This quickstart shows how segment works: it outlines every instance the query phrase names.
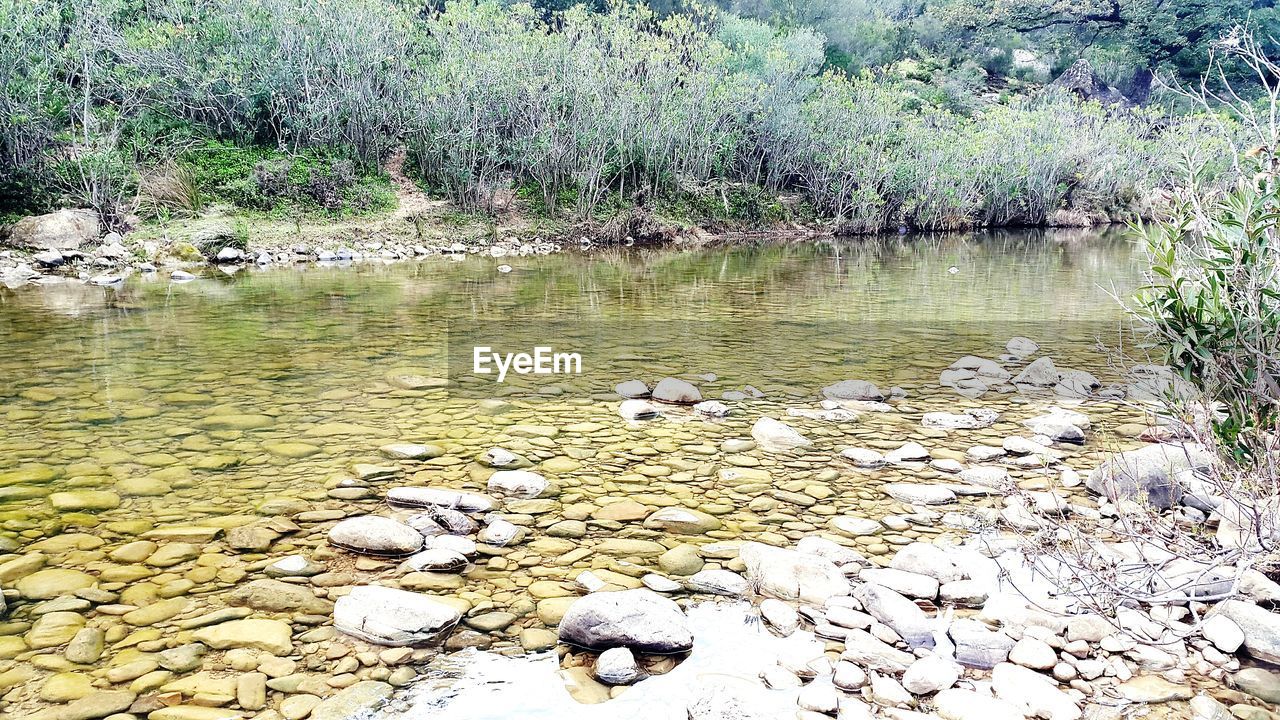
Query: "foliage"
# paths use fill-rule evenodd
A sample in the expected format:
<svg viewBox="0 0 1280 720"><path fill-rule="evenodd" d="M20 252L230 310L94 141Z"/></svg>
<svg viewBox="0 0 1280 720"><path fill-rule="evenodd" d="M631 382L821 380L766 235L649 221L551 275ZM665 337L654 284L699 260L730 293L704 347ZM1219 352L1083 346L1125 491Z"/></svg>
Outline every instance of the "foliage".
<svg viewBox="0 0 1280 720"><path fill-rule="evenodd" d="M186 151L179 159L179 166L189 172L193 185L212 200L230 203L243 208L270 211L295 209L324 211L335 214L386 209L394 205L394 196L384 175L358 172L352 161L314 151L306 151L293 155L258 147L242 147L227 143L207 143Z"/></svg>
<svg viewBox="0 0 1280 720"><path fill-rule="evenodd" d="M1206 207L1191 201L1180 202L1170 219L1140 229L1152 262L1153 281L1138 296L1140 315L1167 352L1167 360L1183 380L1219 404L1220 412L1213 422L1218 439L1241 461L1271 447L1270 435L1280 430L1280 183L1274 175L1264 171L1253 181L1245 182ZM1266 164L1274 168L1275 157Z"/></svg>
<svg viewBox="0 0 1280 720"><path fill-rule="evenodd" d="M271 212L360 212L388 206L392 194L379 166L401 142L407 147L410 169L424 186L473 212L506 208L513 194L538 213L588 219L630 205L683 215L701 206L714 217L773 218L769 196L800 194L813 210L851 231L1044 222L1063 207L1112 216L1163 183L1174 164L1167 137L1187 141L1198 122L1113 113L1061 98L990 100L988 88L1006 69L1019 38L1007 38L983 54L942 48L934 5L833 0L811 3L739 2L731 7L756 19L710 10L626 4L567 7L459 0L445 8L392 0L29 0L0 0L0 178L0 207L70 204L94 207L114 226L130 218L198 213L209 202ZM722 189L752 187L739 208ZM920 59L874 70L914 52ZM702 203L706 188L721 201Z"/></svg>

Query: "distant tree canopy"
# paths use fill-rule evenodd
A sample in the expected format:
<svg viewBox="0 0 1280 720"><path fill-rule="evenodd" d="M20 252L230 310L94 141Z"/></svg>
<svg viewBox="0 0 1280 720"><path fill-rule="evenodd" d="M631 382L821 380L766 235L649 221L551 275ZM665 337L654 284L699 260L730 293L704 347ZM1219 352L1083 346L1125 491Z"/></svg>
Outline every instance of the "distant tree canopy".
<svg viewBox="0 0 1280 720"><path fill-rule="evenodd" d="M1237 25L1250 24L1263 38L1280 31L1280 18L1274 0L1051 0L1047 2L998 0L950 0L937 9L946 24L972 41L989 41L1010 31L1036 36L1048 43L1079 54L1089 47L1106 45L1125 52L1137 63L1134 91L1141 92L1154 71L1167 70L1188 78L1203 72L1210 44Z"/></svg>
<svg viewBox="0 0 1280 720"><path fill-rule="evenodd" d="M955 65L976 61L999 75L1008 69L1012 48L1026 47L1052 59L1057 71L1083 57L1104 58L1113 81L1120 80L1129 94L1144 96L1155 72L1171 72L1184 79L1196 78L1204 71L1209 45L1237 25L1248 24L1262 38L1280 35L1280 13L1274 0L649 0L645 3L660 16L688 11L703 3L780 28L811 28L825 36L828 64L854 72L888 65L906 58L933 57ZM597 12L606 11L612 0L536 0L534 6L549 14L580 3Z"/></svg>

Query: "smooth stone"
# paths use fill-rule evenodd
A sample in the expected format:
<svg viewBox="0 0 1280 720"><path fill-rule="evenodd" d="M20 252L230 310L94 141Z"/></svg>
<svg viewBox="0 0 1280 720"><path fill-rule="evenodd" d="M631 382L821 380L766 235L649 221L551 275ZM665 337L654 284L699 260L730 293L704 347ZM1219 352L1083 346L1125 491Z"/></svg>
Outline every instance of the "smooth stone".
<svg viewBox="0 0 1280 720"><path fill-rule="evenodd" d="M338 599L334 609L334 625L339 630L376 644L391 646L419 646L435 644L444 639L457 625L462 616L456 608L427 595L378 586L362 586L354 589L348 594Z"/></svg>
<svg viewBox="0 0 1280 720"><path fill-rule="evenodd" d="M643 675L631 650L625 647L615 647L607 650L600 654L596 661L595 674L596 680L607 685L629 685L640 679Z"/></svg>
<svg viewBox="0 0 1280 720"><path fill-rule="evenodd" d="M393 691L393 687L386 683L369 680L362 681L343 689L314 707L309 720L346 720L378 707L389 699Z"/></svg>
<svg viewBox="0 0 1280 720"><path fill-rule="evenodd" d="M395 556L412 554L420 549L424 542L421 534L411 526L384 517L371 515L351 518L341 521L329 530L328 538L331 543L341 548L363 553Z"/></svg>
<svg viewBox="0 0 1280 720"><path fill-rule="evenodd" d="M292 632L289 624L278 620L260 619L240 619L198 629L192 634L192 638L215 649L246 648L262 650L278 656L286 656L292 654Z"/></svg>
<svg viewBox="0 0 1280 720"><path fill-rule="evenodd" d="M91 575L77 570L58 568L39 570L17 580L15 587L23 598L30 600L46 600L73 593L78 590L91 587L97 583L97 579Z"/></svg>
<svg viewBox="0 0 1280 720"><path fill-rule="evenodd" d="M601 651L615 647L626 647L638 651L664 654L686 652L692 648L693 638L683 611L672 601L647 589L632 589L621 591L596 593L577 599L570 604L559 624L559 636L562 642L593 650Z"/></svg>

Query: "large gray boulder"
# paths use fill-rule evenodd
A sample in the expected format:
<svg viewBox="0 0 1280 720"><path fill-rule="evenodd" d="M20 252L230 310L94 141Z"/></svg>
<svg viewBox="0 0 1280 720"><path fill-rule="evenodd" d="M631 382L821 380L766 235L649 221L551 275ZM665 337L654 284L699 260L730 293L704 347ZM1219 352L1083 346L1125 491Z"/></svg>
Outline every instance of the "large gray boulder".
<svg viewBox="0 0 1280 720"><path fill-rule="evenodd" d="M746 542L739 548L739 557L745 565L747 578L758 586L759 593L786 600L794 600L821 605L833 596L841 596L850 594L850 584L841 570L829 560L819 556L788 549L779 548L756 542Z"/></svg>
<svg viewBox="0 0 1280 720"><path fill-rule="evenodd" d="M1178 474L1187 470L1209 467L1214 461L1213 455L1197 444L1154 444L1139 449L1115 454L1090 474L1085 484L1089 489L1114 501L1127 500L1146 502L1158 509L1168 509L1180 501L1185 489L1177 479Z"/></svg>
<svg viewBox="0 0 1280 720"><path fill-rule="evenodd" d="M394 646L419 646L432 645L441 641L456 627L461 617L457 609L427 595L379 586L358 586L336 602L334 610L334 624L337 630L379 645Z"/></svg>
<svg viewBox="0 0 1280 720"><path fill-rule="evenodd" d="M101 227L97 214L91 210L77 209L66 209L43 215L26 217L13 224L9 231L9 245L41 250L76 250L96 242L101 232Z"/></svg>
<svg viewBox="0 0 1280 720"><path fill-rule="evenodd" d="M598 651L622 646L643 653L680 653L689 651L693 644L693 636L683 612L675 602L644 588L613 592L597 592L574 601L567 609L558 627L560 641L568 644Z"/></svg>
<svg viewBox="0 0 1280 720"><path fill-rule="evenodd" d="M1110 86L1095 72L1089 60L1082 58L1065 71L1048 86L1052 89L1067 92L1084 101L1094 101L1104 105L1115 105L1123 107L1132 107L1133 103L1118 90Z"/></svg>

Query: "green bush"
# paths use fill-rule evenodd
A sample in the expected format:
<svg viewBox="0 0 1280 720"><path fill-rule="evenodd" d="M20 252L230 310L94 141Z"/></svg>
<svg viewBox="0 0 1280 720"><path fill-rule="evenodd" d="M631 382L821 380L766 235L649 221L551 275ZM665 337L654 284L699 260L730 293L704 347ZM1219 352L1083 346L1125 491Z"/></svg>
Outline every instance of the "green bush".
<svg viewBox="0 0 1280 720"><path fill-rule="evenodd" d="M1219 410L1212 424L1219 441L1240 461L1258 461L1275 446L1274 433L1280 430L1280 213L1280 181L1273 172L1263 172L1209 204L1179 202L1168 220L1143 226L1138 230L1152 262L1151 281L1137 294L1137 310L1170 365L1187 384L1200 390Z"/></svg>
<svg viewBox="0 0 1280 720"><path fill-rule="evenodd" d="M179 160L191 170L195 183L202 193L216 202L226 202L242 208L271 212L296 211L322 211L333 215L356 214L394 207L395 197L387 177L380 173L360 172L352 161L311 152L289 155L259 147L243 147L228 143L212 142L187 151Z"/></svg>

